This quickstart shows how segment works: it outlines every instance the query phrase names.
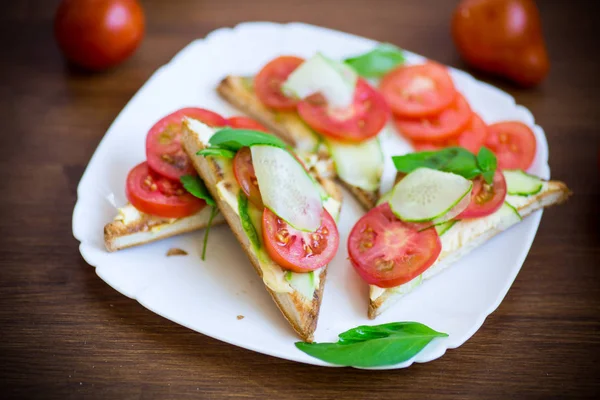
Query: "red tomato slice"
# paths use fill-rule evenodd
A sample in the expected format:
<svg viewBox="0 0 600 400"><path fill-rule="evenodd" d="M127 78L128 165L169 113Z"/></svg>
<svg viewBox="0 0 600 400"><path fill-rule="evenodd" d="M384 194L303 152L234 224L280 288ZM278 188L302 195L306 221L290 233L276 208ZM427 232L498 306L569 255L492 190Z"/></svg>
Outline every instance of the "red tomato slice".
<svg viewBox="0 0 600 400"><path fill-rule="evenodd" d="M244 147L236 153L233 162L233 169L236 180L250 201L260 209L264 208L264 206L258 184L253 165L251 152L249 147Z"/></svg>
<svg viewBox="0 0 600 400"><path fill-rule="evenodd" d="M266 250L272 259L284 269L296 272L309 272L324 266L330 262L336 254L339 244L339 235L336 224L330 214L323 208L321 226L314 232L303 232L292 227L268 209L266 207L263 212L262 231Z"/></svg>
<svg viewBox="0 0 600 400"><path fill-rule="evenodd" d="M503 174L500 169L496 169L492 185L486 184L482 177L476 178L473 182L473 186L471 194L471 201L468 207L462 213L457 216L457 219L484 217L493 213L499 209L504 202L507 192L506 182Z"/></svg>
<svg viewBox="0 0 600 400"><path fill-rule="evenodd" d="M393 70L384 77L380 84L380 90L396 116L407 118L416 118L434 116L450 106L454 100L457 93L452 80L446 68L436 63L430 62L420 65L402 66Z"/></svg>
<svg viewBox="0 0 600 400"><path fill-rule="evenodd" d="M166 218L181 218L192 215L202 209L207 204L202 200L195 197L186 191L178 181L171 180L155 173L149 168L147 163L143 162L135 167L129 172L126 183L126 195L130 203L137 209L142 212L153 215Z"/></svg>
<svg viewBox="0 0 600 400"><path fill-rule="evenodd" d="M243 116L235 116L227 119L227 123L230 127L240 129L248 129L260 131L264 132L269 133L268 129L258 122L251 118Z"/></svg>
<svg viewBox="0 0 600 400"><path fill-rule="evenodd" d="M374 89L364 79L359 79L356 86L353 103L348 109L331 109L320 94L313 95L298 103L297 109L300 116L311 128L320 133L337 140L356 142L360 142L377 135L387 122L390 112L383 96Z"/></svg>
<svg viewBox="0 0 600 400"><path fill-rule="evenodd" d="M298 66L304 62L302 58L291 56L282 56L276 58L263 67L254 80L254 86L256 94L262 103L271 108L279 110L294 110L297 102L295 99L285 96L281 89L281 85L285 82L287 78Z"/></svg>
<svg viewBox="0 0 600 400"><path fill-rule="evenodd" d="M462 95L458 94L455 101L450 107L445 109L435 116L426 118L417 119L396 117L394 121L400 133L412 140L419 141L443 142L443 141L456 136L463 130L464 130L471 119L472 112L467 101Z"/></svg>
<svg viewBox="0 0 600 400"><path fill-rule="evenodd" d="M417 151L424 151L437 150L446 147L460 146L476 154L485 143L487 136L487 126L483 120L475 113L473 113L469 125L456 137L439 143L435 142L414 142L413 145Z"/></svg>
<svg viewBox="0 0 600 400"><path fill-rule="evenodd" d="M392 212L387 202L377 207L372 209L357 222L350 233L348 241L348 252L352 264L362 279L371 284L384 288L394 287L408 282L421 274L435 262L441 251L441 241L435 229L425 229L423 224L408 223L400 220Z"/></svg>
<svg viewBox="0 0 600 400"><path fill-rule="evenodd" d="M486 146L490 148L496 155L498 160L498 167L504 169L518 169L527 170L531 165L535 157L536 151L536 139L532 130L526 125L520 122L504 122L493 124L489 126L489 133L486 142Z"/></svg>
<svg viewBox="0 0 600 400"><path fill-rule="evenodd" d="M187 155L181 147L182 121L187 117L194 118L211 126L226 126L226 120L219 115L211 111L200 108L183 108L161 119L149 130L146 140L146 154L149 167L156 172L170 179L177 180L184 175L195 175L196 173Z"/></svg>

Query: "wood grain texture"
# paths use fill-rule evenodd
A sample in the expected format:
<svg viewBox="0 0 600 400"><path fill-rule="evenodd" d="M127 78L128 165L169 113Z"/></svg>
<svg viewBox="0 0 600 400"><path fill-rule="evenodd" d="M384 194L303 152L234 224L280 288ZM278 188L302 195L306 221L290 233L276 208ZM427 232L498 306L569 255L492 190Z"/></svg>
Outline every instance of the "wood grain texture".
<svg viewBox="0 0 600 400"><path fill-rule="evenodd" d="M0 17L0 119L5 127L0 135L1 188L0 214L0 397L24 399L156 399L219 398L316 399L388 399L397 397L423 399L591 398L600 391L598 364L600 360L600 182L598 161L600 117L600 102L597 6L594 1L538 1L553 66L548 80L539 88L526 91L492 80L529 108L546 131L551 151L550 160L553 176L569 183L575 194L568 204L546 211L528 259L505 300L471 340L432 363L414 365L406 370L374 372L346 369L327 369L293 363L246 351L193 332L156 315L107 286L82 259L70 230L76 185L92 153L113 119L146 79L187 43L217 28L248 20L305 21L397 44L453 66L464 68L449 39L449 17L456 2L436 0L374 1L303 0L142 1L147 15L147 35L137 54L121 67L101 74L87 74L64 64L52 37L52 19L58 0L2 2Z"/></svg>

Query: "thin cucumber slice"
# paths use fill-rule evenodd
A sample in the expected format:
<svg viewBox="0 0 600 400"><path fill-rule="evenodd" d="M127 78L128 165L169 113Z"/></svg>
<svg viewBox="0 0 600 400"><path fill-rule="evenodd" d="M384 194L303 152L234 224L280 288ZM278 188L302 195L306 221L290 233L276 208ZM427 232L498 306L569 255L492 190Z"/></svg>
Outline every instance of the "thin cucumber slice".
<svg viewBox="0 0 600 400"><path fill-rule="evenodd" d="M376 203L376 206L378 206L386 202L390 202L389 201L391 198L393 191L394 190L391 190L382 195L380 197Z"/></svg>
<svg viewBox="0 0 600 400"><path fill-rule="evenodd" d="M356 144L346 143L331 140L327 140L329 150L335 165L336 171L340 179L347 184L360 188L367 191L373 191L379 188L384 165L384 158L379 139L375 138L367 141Z"/></svg>
<svg viewBox="0 0 600 400"><path fill-rule="evenodd" d="M514 221L518 221L516 222L522 221L522 217L517 209L509 203L505 201L501 208L496 212L500 212L507 215L511 215L510 221ZM508 218L507 221L509 220Z"/></svg>
<svg viewBox="0 0 600 400"><path fill-rule="evenodd" d="M507 186L507 194L512 195L527 196L539 193L542 189L543 185L543 181L538 177L528 174L521 170L504 170L503 172Z"/></svg>
<svg viewBox="0 0 600 400"><path fill-rule="evenodd" d="M449 220L436 225L435 224L435 228L439 236L441 236L445 233L457 223L459 221L453 220Z"/></svg>
<svg viewBox="0 0 600 400"><path fill-rule="evenodd" d="M357 74L349 67L339 62L330 59L319 53L303 63L291 73L286 81L282 84L282 89L285 94L302 99L319 91L327 101L330 106L335 107L345 108L352 104L354 96L354 92L357 80Z"/></svg>
<svg viewBox="0 0 600 400"><path fill-rule="evenodd" d="M457 214L461 212L457 207L461 205L465 207L469 205L464 199L471 196L472 182L458 175L427 168L418 168L407 175L394 187L390 203L391 208L395 215L402 220L412 222L421 222L437 220L436 222L443 222L443 217L450 211Z"/></svg>
<svg viewBox="0 0 600 400"><path fill-rule="evenodd" d="M316 231L320 226L323 207L320 191L317 184L308 174L300 163L286 149L265 145L256 145L251 147L253 164L264 205L278 216L297 229L305 231Z"/></svg>
<svg viewBox="0 0 600 400"><path fill-rule="evenodd" d="M302 294L306 298L311 300L314 295L314 290L318 287L319 283L319 276L322 269L316 269L318 270L303 273L299 273L288 271L285 274L285 278L295 290Z"/></svg>

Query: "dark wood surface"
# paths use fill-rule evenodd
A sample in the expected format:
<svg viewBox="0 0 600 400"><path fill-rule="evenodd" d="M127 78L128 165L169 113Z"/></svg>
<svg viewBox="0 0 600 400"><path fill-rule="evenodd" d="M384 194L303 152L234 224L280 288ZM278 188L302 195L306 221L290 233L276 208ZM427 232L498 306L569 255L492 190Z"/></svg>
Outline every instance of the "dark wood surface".
<svg viewBox="0 0 600 400"><path fill-rule="evenodd" d="M528 259L503 303L468 342L434 362L415 365L405 370L377 372L321 368L293 363L241 349L191 331L158 316L108 287L83 260L71 232L71 216L76 197L75 188L87 163L110 123L147 78L187 43L215 29L248 20L303 21L394 43L451 65L464 68L449 37L449 17L456 2L436 0L385 1L265 0L243 1L143 1L147 19L147 35L139 51L124 65L102 74L87 74L65 65L54 42L51 27L57 1L4 1L0 15L0 120L4 128L0 136L1 195L0 200L0 386L2 398L45 399L274 398L371 398L571 398L592 397L599 390L600 332L599 151L600 59L598 53L598 21L594 1L538 1L553 65L549 78L539 89L521 90L493 80L531 110L548 135L552 176L567 181L576 194L567 205L546 211Z"/></svg>

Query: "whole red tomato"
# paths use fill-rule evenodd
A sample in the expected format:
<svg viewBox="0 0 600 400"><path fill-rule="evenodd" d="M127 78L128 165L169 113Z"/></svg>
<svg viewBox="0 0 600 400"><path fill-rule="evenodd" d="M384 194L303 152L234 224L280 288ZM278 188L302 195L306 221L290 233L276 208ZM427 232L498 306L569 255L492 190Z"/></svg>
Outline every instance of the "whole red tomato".
<svg viewBox="0 0 600 400"><path fill-rule="evenodd" d="M538 9L533 0L462 0L455 11L452 22L452 33L454 41L460 53L467 63L478 69L506 77L524 86L534 86L543 80L549 71L549 62L542 33Z"/></svg>
<svg viewBox="0 0 600 400"><path fill-rule="evenodd" d="M137 0L63 0L59 6L56 14L54 23L55 36L62 51L70 61L86 68L94 70L100 70L115 66L130 56L136 49L141 41L144 34L144 16L142 8Z"/></svg>

